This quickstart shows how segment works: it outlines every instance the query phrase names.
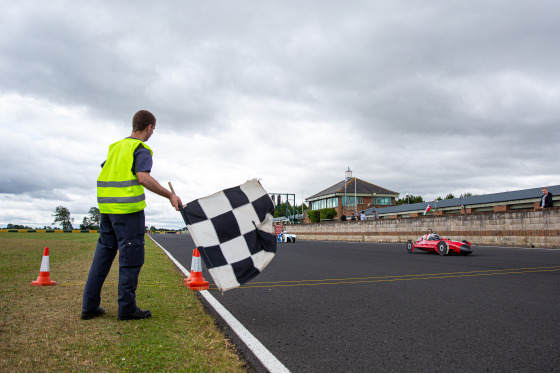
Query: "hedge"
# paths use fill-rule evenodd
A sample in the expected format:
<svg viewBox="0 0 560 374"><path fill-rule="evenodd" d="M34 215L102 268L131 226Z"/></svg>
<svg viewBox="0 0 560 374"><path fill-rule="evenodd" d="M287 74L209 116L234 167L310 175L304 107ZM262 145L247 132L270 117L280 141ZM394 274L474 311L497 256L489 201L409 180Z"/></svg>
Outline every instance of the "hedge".
<svg viewBox="0 0 560 374"><path fill-rule="evenodd" d="M322 220L330 220L336 217L337 213L336 209L332 208L326 208L324 209L308 211L307 214L312 224L313 223L317 223L321 221Z"/></svg>

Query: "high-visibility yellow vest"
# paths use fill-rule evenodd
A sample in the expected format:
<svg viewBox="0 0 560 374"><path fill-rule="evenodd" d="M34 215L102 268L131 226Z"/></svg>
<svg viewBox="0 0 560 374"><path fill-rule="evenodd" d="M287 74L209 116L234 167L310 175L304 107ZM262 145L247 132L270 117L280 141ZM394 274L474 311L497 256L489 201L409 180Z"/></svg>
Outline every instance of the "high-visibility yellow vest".
<svg viewBox="0 0 560 374"><path fill-rule="evenodd" d="M134 150L141 144L153 154L152 150L144 143L140 140L131 138L126 138L110 145L107 159L97 180L97 197L100 213L109 214L127 214L137 212L143 210L146 206L145 199L144 188L139 182L137 177L132 171L132 167L134 160Z"/></svg>

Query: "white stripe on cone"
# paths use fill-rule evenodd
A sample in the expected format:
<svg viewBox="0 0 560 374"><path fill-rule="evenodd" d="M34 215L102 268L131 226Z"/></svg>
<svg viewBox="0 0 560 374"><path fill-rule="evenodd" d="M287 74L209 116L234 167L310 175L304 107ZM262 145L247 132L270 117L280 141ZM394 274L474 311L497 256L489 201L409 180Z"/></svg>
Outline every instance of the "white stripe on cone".
<svg viewBox="0 0 560 374"><path fill-rule="evenodd" d="M49 267L49 255L44 255L42 259L41 267L40 268L40 272L48 272L50 271Z"/></svg>
<svg viewBox="0 0 560 374"><path fill-rule="evenodd" d="M193 257L192 269L190 270L197 272L202 272L201 257L197 256Z"/></svg>

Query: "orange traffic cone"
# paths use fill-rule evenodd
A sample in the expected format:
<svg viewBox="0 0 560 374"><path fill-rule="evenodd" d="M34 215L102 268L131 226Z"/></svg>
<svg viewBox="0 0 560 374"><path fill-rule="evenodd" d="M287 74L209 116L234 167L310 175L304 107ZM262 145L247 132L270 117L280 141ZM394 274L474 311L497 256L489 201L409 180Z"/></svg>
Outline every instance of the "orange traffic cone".
<svg viewBox="0 0 560 374"><path fill-rule="evenodd" d="M193 252L193 259L191 267L192 268L191 273L191 280L187 283L186 281L185 283L190 289L195 290L209 290L209 283L203 278L202 271L202 266L201 262L200 253L196 247Z"/></svg>
<svg viewBox="0 0 560 374"><path fill-rule="evenodd" d="M197 251L197 249L194 249L191 263L191 269L190 273L188 277L184 279L184 283L187 287L188 285L188 284L192 279L195 266L195 251Z"/></svg>
<svg viewBox="0 0 560 374"><path fill-rule="evenodd" d="M36 281L31 282L31 285L38 286L49 286L57 284L50 279L49 260L49 248L45 246L39 275Z"/></svg>

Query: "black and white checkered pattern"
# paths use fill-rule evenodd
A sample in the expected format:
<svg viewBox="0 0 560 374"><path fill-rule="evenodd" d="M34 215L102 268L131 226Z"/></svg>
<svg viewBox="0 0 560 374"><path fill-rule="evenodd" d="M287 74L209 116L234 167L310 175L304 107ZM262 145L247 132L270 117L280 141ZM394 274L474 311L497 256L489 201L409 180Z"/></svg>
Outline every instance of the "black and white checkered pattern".
<svg viewBox="0 0 560 374"><path fill-rule="evenodd" d="M273 229L273 220L274 204L267 193L257 180L251 180L239 186L224 190L210 196L192 201L185 205L181 211L190 233L217 287L223 292L237 287L249 281L258 275L270 262L276 253L276 240Z"/></svg>

